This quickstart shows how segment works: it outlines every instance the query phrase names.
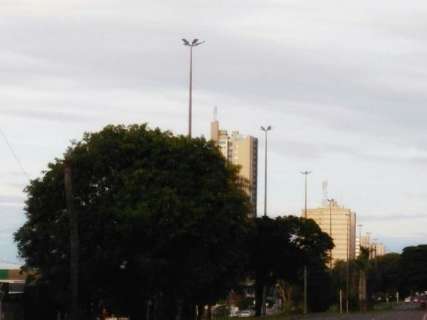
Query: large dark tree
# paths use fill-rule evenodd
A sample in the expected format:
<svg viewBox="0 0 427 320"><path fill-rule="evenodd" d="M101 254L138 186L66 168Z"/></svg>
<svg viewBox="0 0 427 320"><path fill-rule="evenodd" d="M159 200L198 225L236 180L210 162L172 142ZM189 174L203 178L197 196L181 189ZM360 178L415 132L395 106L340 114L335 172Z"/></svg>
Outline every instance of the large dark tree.
<svg viewBox="0 0 427 320"><path fill-rule="evenodd" d="M418 245L404 248L401 257L401 263L402 279L405 286L407 290L412 292L419 291L423 291L427 289L427 245Z"/></svg>
<svg viewBox="0 0 427 320"><path fill-rule="evenodd" d="M370 291L373 295L380 296L384 295L384 297L395 297L396 292L400 291L402 284L402 272L400 263L401 261L401 255L396 253L390 253L383 256L379 256L372 260L368 275L368 282Z"/></svg>
<svg viewBox="0 0 427 320"><path fill-rule="evenodd" d="M316 295L320 295L321 283L328 281L328 277L325 273L326 268L325 264L328 259L328 252L333 246L332 240L326 233L322 232L319 226L312 220L291 216L273 219L266 217L262 217L255 219L255 226L251 235L250 248L249 246L250 258L249 269L255 280L256 312L256 316L260 316L266 288L274 284L278 280L283 280L290 284L300 284L302 279L302 271L305 265L312 271L310 273L312 282L310 283L314 309L322 309L320 305L327 302L316 300Z"/></svg>
<svg viewBox="0 0 427 320"><path fill-rule="evenodd" d="M106 305L116 312L130 314L132 319L142 319L145 312L152 312L159 319L173 319L181 313L183 319L193 319L195 306L213 303L233 286L244 264L245 256L242 246L246 238L248 224L249 201L242 188L236 168L226 162L214 144L202 139L191 139L158 130L149 130L146 125L108 126L98 133L86 134L81 141L73 144L64 155L72 167L75 211L79 214L80 238L80 302L87 315L95 313L99 305ZM38 179L33 180L26 190L28 197L26 204L27 221L15 235L19 250L28 267L39 271L38 282L47 285L50 293L60 305L67 306L69 286L69 223L65 205L64 182L64 159L56 159Z"/></svg>

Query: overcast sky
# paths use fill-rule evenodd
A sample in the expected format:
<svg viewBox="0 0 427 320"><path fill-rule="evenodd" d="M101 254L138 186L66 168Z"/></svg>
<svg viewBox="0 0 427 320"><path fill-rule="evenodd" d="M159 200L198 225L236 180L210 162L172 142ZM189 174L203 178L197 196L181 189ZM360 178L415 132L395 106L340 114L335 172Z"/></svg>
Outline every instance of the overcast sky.
<svg viewBox="0 0 427 320"><path fill-rule="evenodd" d="M181 44L181 38L199 38L207 42L194 51L194 134L208 136L214 106L218 106L221 127L262 138L261 125L272 125L269 147L270 155L269 213L273 216L299 212L303 204L303 178L299 171L312 170L309 180L309 207L319 206L322 196L321 181L329 180L329 196L357 212L359 222L390 250L398 251L406 245L427 241L427 108L427 5L425 1L363 0L354 1L220 0L153 0L0 0L0 128L6 135L31 178L37 178L50 160L61 156L71 139L80 139L84 131L96 131L108 124L144 123L183 135L187 129L188 49ZM0 137L0 260L17 261L12 235L24 221L22 209L25 196L22 191L27 182L4 139ZM263 172L264 141L260 139L260 160L259 172ZM260 175L259 210L263 204L263 177Z"/></svg>

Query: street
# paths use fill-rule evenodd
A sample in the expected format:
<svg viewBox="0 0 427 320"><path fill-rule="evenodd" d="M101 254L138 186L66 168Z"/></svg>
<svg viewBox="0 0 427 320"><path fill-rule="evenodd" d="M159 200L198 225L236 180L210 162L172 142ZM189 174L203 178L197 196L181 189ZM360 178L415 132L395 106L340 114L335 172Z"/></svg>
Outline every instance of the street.
<svg viewBox="0 0 427 320"><path fill-rule="evenodd" d="M308 319L319 320L362 320L427 320L427 313L424 311L391 311L389 312L380 313L362 314L358 314L341 316L335 317L337 316L321 316Z"/></svg>
<svg viewBox="0 0 427 320"><path fill-rule="evenodd" d="M427 311L419 309L418 305L412 304L402 304L394 310L386 311L382 312L362 313L338 315L311 315L304 317L297 317L291 319L293 320L298 320L302 319L313 320L427 320Z"/></svg>

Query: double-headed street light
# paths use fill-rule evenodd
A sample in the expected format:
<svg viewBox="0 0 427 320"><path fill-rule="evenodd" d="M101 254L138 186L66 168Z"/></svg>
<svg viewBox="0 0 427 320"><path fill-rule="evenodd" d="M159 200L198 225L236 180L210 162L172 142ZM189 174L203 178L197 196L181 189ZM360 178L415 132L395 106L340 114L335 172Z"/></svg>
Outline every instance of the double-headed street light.
<svg viewBox="0 0 427 320"><path fill-rule="evenodd" d="M193 47L195 47L200 45L205 42L204 41L200 41L196 38L191 41L191 42L186 39L182 39L184 46L188 46L190 49L190 68L189 73L190 71L189 82L189 118L188 123L189 121L188 128L188 135L190 139L192 135L192 53Z"/></svg>
<svg viewBox="0 0 427 320"><path fill-rule="evenodd" d="M261 130L265 133L265 171L264 190L264 216L267 216L267 144L268 142L267 133L273 128L269 125L270 126L266 127L261 126Z"/></svg>

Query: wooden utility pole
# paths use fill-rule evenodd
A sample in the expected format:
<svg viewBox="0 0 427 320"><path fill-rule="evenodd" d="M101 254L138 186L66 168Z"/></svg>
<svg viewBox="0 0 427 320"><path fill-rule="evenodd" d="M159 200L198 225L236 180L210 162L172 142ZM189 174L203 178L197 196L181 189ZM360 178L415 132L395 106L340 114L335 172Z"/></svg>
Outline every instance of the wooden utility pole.
<svg viewBox="0 0 427 320"><path fill-rule="evenodd" d="M66 202L69 220L70 232L70 287L71 291L70 320L79 320L79 305L78 290L79 256L79 237L78 214L74 209L73 200L71 167L70 162L66 160L64 163L64 178Z"/></svg>

